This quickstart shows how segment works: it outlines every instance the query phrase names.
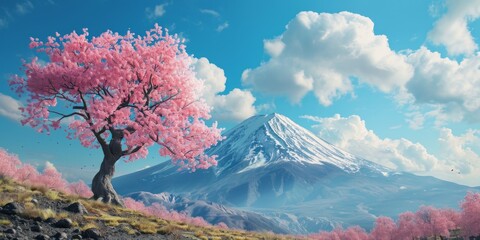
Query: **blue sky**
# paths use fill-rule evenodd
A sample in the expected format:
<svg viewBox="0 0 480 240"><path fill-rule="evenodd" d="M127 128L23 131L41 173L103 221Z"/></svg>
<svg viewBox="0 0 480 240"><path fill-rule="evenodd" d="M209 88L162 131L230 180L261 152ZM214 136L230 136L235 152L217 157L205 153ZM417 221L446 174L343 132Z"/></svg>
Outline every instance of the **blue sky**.
<svg viewBox="0 0 480 240"><path fill-rule="evenodd" d="M398 170L433 176L468 185L480 185L480 179L474 174L480 170L480 134L479 130L480 96L480 60L477 43L479 32L480 0L442 1L382 1L378 0L358 1L301 1L190 1L54 1L19 0L0 2L0 51L2 55L0 73L0 146L19 155L22 160L42 167L45 161L50 161L71 180L82 179L88 182L97 170L102 157L100 150L84 149L77 140L67 140L63 131L54 132L49 136L19 125L17 108L23 101L10 91L6 80L13 74L20 74L21 60L34 57L36 53L28 48L29 37L45 38L58 32L64 34L87 27L92 37L108 29L121 33L129 30L141 34L157 23L186 39L187 50L196 60L195 69L212 91L205 93L205 97L214 108L214 119L227 129L251 115L276 112L287 116L326 140L353 153ZM131 163L117 163L117 174L125 174L164 161L152 150L148 158Z"/></svg>

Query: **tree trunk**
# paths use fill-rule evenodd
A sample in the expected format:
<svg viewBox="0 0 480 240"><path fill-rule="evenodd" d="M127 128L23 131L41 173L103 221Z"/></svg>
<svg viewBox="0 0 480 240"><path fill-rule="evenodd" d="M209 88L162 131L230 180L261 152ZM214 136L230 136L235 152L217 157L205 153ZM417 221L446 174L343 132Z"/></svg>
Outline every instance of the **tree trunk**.
<svg viewBox="0 0 480 240"><path fill-rule="evenodd" d="M99 171L94 177L92 183L92 191L94 195L92 198L96 200L101 199L105 203L109 203L117 205L124 206L123 202L114 189L112 185L111 180L114 174L115 168L115 164L119 157L113 156L105 156L102 163Z"/></svg>

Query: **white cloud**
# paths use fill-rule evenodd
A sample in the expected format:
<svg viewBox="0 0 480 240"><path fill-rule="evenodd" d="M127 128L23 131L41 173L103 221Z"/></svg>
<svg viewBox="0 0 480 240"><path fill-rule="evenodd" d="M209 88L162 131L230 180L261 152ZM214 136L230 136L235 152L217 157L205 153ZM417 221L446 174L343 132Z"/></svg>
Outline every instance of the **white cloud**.
<svg viewBox="0 0 480 240"><path fill-rule="evenodd" d="M444 159L451 165L453 169L458 171L462 174L478 173L478 170L480 170L480 156L472 149L480 147L480 132L477 130L473 130L469 129L463 135L457 136L454 135L451 129L445 128L440 129L439 145L441 150L441 154Z"/></svg>
<svg viewBox="0 0 480 240"><path fill-rule="evenodd" d="M425 115L431 117L436 117L437 126L449 121L459 121L464 120L472 122L480 122L480 54L466 58L459 62L455 60L447 58L442 58L438 52L433 52L422 46L420 49L410 53L407 57L409 62L414 68L415 73L412 79L405 85L405 89L410 99L411 104L416 104L430 110Z"/></svg>
<svg viewBox="0 0 480 240"><path fill-rule="evenodd" d="M227 120L234 121L240 121L245 119L256 114L256 110L254 106L255 98L250 91L235 88L226 95L219 95L215 96L213 103L213 116L217 119Z"/></svg>
<svg viewBox="0 0 480 240"><path fill-rule="evenodd" d="M406 117L406 121L411 129L417 130L423 128L423 125L425 121L425 116L418 110L411 110L405 114L407 118Z"/></svg>
<svg viewBox="0 0 480 240"><path fill-rule="evenodd" d="M203 91L205 100L209 103L212 103L217 93L221 93L225 90L226 78L224 72L225 71L212 63L210 63L208 59L203 57L199 59L193 59L193 67L196 77L204 81L204 89Z"/></svg>
<svg viewBox="0 0 480 240"><path fill-rule="evenodd" d="M274 57L278 57L283 51L285 47L285 43L283 43L281 39L277 38L276 39L268 40L264 40L264 48L265 50L270 56Z"/></svg>
<svg viewBox="0 0 480 240"><path fill-rule="evenodd" d="M17 100L9 96L0 93L0 115L11 119L15 121L19 121L22 118L21 111L18 109L23 106L20 101Z"/></svg>
<svg viewBox="0 0 480 240"><path fill-rule="evenodd" d="M309 116L303 116L318 123L312 127L317 135L330 143L356 155L377 163L400 171L419 172L431 171L438 164L438 159L429 153L425 147L419 143L414 143L404 138L398 139L381 138L372 131L367 128L364 121L358 115L352 115L348 117L342 117L337 114L330 118L321 118Z"/></svg>
<svg viewBox="0 0 480 240"><path fill-rule="evenodd" d="M480 0L447 0L446 3L447 11L435 24L433 29L428 34L428 39L433 43L437 45L444 45L450 55L471 54L475 52L478 48L470 31L468 28L468 23L477 19L480 15Z"/></svg>
<svg viewBox="0 0 480 240"><path fill-rule="evenodd" d="M214 64L209 62L207 58L201 58L199 59L193 58L193 67L196 77L204 81L203 97L209 105L213 107L212 113L213 117L219 120L241 121L255 114L256 110L254 106L255 98L250 91L246 90L234 89L227 94L220 94L225 91L226 78L223 70Z"/></svg>
<svg viewBox="0 0 480 240"><path fill-rule="evenodd" d="M390 49L386 35L375 35L373 22L369 18L356 14L345 12L335 14L308 12L300 12L294 19L289 22L284 33L273 39L264 41L264 49L271 57L269 61L254 69L248 69L243 72L242 77L243 83L261 92L289 97L292 102L297 103L309 92L313 92L322 105L330 105L333 100L353 91L351 78L355 77L361 82L375 87L384 92L388 92L404 84L412 76L412 70L410 65L406 63L404 56L396 53Z"/></svg>
<svg viewBox="0 0 480 240"><path fill-rule="evenodd" d="M439 135L438 144L441 150L437 154L433 154L428 151L426 147L419 143L415 143L405 138L396 139L382 138L366 127L365 121L355 114L348 117L342 117L338 114L330 117L323 118L311 116L304 116L302 117L317 122L312 127L316 134L327 141L356 155L385 166L402 171L413 172L422 175L431 175L442 179L472 186L478 186L480 183L477 175L480 170L480 156L476 153L480 148L480 131L476 130L468 130L462 135L458 136L454 135L451 129L443 128L439 130Z"/></svg>
<svg viewBox="0 0 480 240"><path fill-rule="evenodd" d="M220 24L216 29L217 32L221 32L225 30L225 29L229 27L229 23L227 22L223 22L225 23Z"/></svg>
<svg viewBox="0 0 480 240"><path fill-rule="evenodd" d="M217 11L210 9L200 9L200 12L204 14L210 15L214 17L220 17L220 15Z"/></svg>
<svg viewBox="0 0 480 240"><path fill-rule="evenodd" d="M26 14L32 10L33 10L34 6L32 2L28 0L21 3L17 3L15 7L18 14L22 15Z"/></svg>
<svg viewBox="0 0 480 240"><path fill-rule="evenodd" d="M164 8L168 5L166 4L159 4L161 5L156 5L153 9L148 7L145 10L146 13L148 18L153 20L154 19L161 17L166 13L166 9Z"/></svg>

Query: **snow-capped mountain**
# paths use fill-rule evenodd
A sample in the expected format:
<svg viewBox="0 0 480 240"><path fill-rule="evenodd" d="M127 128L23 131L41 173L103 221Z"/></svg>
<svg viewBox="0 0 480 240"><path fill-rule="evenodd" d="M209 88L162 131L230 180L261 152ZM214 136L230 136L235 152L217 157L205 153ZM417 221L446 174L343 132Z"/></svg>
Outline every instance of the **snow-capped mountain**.
<svg viewBox="0 0 480 240"><path fill-rule="evenodd" d="M348 225L357 224L368 229L377 215L395 216L402 211L414 211L421 205L433 205L439 207L456 207L468 190L479 190L429 177L422 177L407 173L400 173L348 153L317 137L288 118L279 114L270 114L251 117L225 133L225 139L206 151L210 155L217 155L218 165L207 170L201 170L191 173L187 171L179 171L168 162L162 163L150 168L114 179L115 188L122 194L143 191L154 193L169 192L196 201L211 202L243 210L261 213L283 229L295 233L313 232L333 226L338 223Z"/></svg>
<svg viewBox="0 0 480 240"><path fill-rule="evenodd" d="M363 160L337 148L312 134L311 132L300 126L288 118L282 115L274 113L274 114L254 116L244 121L236 127L225 133L226 139L207 151L208 154L218 156L219 164L215 170L216 175L220 175L225 172L228 173L240 173L280 163L292 163L302 165L331 165L350 173L356 172L362 167L370 167L382 171L388 171L387 169Z"/></svg>

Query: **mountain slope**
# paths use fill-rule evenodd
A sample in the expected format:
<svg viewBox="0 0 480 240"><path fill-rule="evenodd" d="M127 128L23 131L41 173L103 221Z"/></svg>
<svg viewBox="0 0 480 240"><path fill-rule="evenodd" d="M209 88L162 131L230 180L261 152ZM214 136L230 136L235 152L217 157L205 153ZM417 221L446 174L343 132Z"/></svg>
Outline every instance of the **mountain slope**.
<svg viewBox="0 0 480 240"><path fill-rule="evenodd" d="M407 173L399 173L348 153L315 136L286 117L279 114L270 114L251 117L225 133L225 140L206 151L210 155L217 155L218 166L207 170L190 173L186 171L179 171L168 162L131 174L114 179L115 188L122 194L140 191L146 191L154 193L167 192L184 195L194 200L206 200L229 206L262 213L282 225L297 233L311 232L330 227L335 223L356 224L369 228L376 215L394 216L403 211L414 210L421 205L432 204L439 207L456 207L467 191L475 189L429 177L422 177Z"/></svg>
<svg viewBox="0 0 480 240"><path fill-rule="evenodd" d="M114 183L119 192L123 194L138 191L183 193L190 195L204 195L208 199L241 206L262 206L262 200L257 201L257 197L265 196L265 200L271 205L270 199L272 194L288 202L288 200L297 201L299 196L306 194L300 189L305 189L329 175L334 175L338 173L355 173L363 170L380 174L390 171L381 166L354 156L324 141L298 125L286 117L279 114L270 114L251 117L224 134L226 139L206 151L210 155L217 155L218 166L207 170L190 173L186 171L178 172L177 168L166 162L145 170L115 179Z"/></svg>

